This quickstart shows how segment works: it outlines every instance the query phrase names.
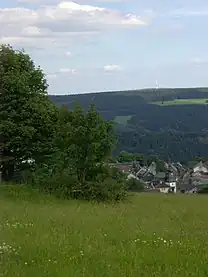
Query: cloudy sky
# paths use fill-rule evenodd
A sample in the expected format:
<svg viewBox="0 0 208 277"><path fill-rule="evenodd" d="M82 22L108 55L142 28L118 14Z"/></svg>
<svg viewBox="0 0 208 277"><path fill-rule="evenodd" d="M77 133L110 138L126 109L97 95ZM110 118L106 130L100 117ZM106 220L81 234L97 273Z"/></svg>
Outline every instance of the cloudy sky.
<svg viewBox="0 0 208 277"><path fill-rule="evenodd" d="M46 74L50 85L49 92L55 94L62 94L98 91L131 89L149 87L155 87L157 79L159 87L173 87L208 86L208 0L202 0L90 0L76 0L72 1L50 0L2 0L0 4L0 43L9 43L16 48L23 48L30 54L37 64L41 66Z"/></svg>

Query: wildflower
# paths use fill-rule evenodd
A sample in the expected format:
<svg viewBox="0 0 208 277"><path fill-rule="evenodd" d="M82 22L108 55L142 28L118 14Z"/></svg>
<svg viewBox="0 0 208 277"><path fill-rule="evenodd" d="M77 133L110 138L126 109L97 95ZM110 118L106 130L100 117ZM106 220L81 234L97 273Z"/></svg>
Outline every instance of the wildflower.
<svg viewBox="0 0 208 277"><path fill-rule="evenodd" d="M140 241L140 239L135 239L134 242L136 242Z"/></svg>
<svg viewBox="0 0 208 277"><path fill-rule="evenodd" d="M11 222L7 221L4 223L0 224L0 229L7 228L7 227L10 228L16 228L14 229L19 228L26 228L33 227L33 223L27 223L15 222L9 223Z"/></svg>
<svg viewBox="0 0 208 277"><path fill-rule="evenodd" d="M5 253L10 254L10 253L17 254L18 254L18 250L17 249L12 247L13 246L6 244L4 241L1 245L0 243L0 255L1 255Z"/></svg>

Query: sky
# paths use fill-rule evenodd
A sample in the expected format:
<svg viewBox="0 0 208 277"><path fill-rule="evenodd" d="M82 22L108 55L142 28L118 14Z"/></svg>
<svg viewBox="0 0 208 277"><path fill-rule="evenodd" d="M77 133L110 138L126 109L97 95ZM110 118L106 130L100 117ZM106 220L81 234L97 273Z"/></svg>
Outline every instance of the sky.
<svg viewBox="0 0 208 277"><path fill-rule="evenodd" d="M147 88L155 87L157 83L159 87L185 87L208 86L208 0L176 0L172 1L162 0L78 0L71 1L51 0L6 0L0 2L0 44L10 44L16 49L23 49L30 54L36 65L40 65L46 75L49 85L49 94L71 94L76 93Z"/></svg>

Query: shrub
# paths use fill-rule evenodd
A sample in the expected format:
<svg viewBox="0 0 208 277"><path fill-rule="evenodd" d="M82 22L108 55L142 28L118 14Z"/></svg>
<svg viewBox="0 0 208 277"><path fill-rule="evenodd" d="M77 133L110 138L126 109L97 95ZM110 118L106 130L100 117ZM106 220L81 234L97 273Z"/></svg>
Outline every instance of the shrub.
<svg viewBox="0 0 208 277"><path fill-rule="evenodd" d="M127 190L124 182L121 183L109 177L110 178L106 179L102 182L87 182L84 187L78 187L80 186L74 187L74 188L73 192L72 190L72 197L78 199L91 200L100 202L101 201L118 201L123 200L126 196Z"/></svg>
<svg viewBox="0 0 208 277"><path fill-rule="evenodd" d="M142 192L144 189L144 183L139 180L132 178L128 180L127 179L126 183L128 190L132 191L133 192Z"/></svg>
<svg viewBox="0 0 208 277"><path fill-rule="evenodd" d="M208 194L208 185L205 186L198 191L198 193L203 194Z"/></svg>
<svg viewBox="0 0 208 277"><path fill-rule="evenodd" d="M77 199L89 200L100 201L119 201L125 198L127 191L127 187L122 175L116 174L117 171L111 169L107 167L98 167L97 171L96 178L90 178L84 183L80 183L75 175L72 170L68 168L64 169L59 168L59 166L51 165L50 166L45 164L41 167L37 168L29 177L27 175L27 182L31 184L35 187L40 189L48 193L56 195L58 197L70 199L70 198Z"/></svg>

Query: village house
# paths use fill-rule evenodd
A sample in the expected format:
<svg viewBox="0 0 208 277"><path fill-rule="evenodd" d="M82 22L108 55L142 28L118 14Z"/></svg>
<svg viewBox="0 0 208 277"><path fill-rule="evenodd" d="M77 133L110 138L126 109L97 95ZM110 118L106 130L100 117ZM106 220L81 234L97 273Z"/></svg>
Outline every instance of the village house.
<svg viewBox="0 0 208 277"><path fill-rule="evenodd" d="M155 189L160 191L162 193L170 193L170 189L169 185L165 184L167 183L161 183L163 184L158 184Z"/></svg>
<svg viewBox="0 0 208 277"><path fill-rule="evenodd" d="M201 162L200 162L195 166L193 168L193 173L197 173L208 174L208 167L206 166Z"/></svg>
<svg viewBox="0 0 208 277"><path fill-rule="evenodd" d="M117 163L113 165L119 169L122 173L126 174L126 179L136 179L142 181L145 185L145 191L159 191L163 193L173 193L180 192L189 193L193 193L197 192L200 188L206 184L208 185L208 168L204 163L200 162L191 167L184 168L180 163L165 163L165 170L157 172L157 166L155 162L153 162L148 166L142 166L137 162L131 163Z"/></svg>
<svg viewBox="0 0 208 277"><path fill-rule="evenodd" d="M208 185L208 168L203 162L199 162L199 163L192 164L194 163L189 164L189 166L184 173L183 176L180 181L180 191L184 193L195 193L199 191L206 185Z"/></svg>
<svg viewBox="0 0 208 277"><path fill-rule="evenodd" d="M128 178L128 179L133 178L140 180L146 184L145 188L151 190L155 190L155 191L159 189L160 192L171 192L176 193L177 189L177 183L179 172L179 171L175 165L171 164L167 164L166 162L166 172L157 172L157 167L155 162L152 162L148 167L146 166L141 167L141 166L138 167L138 171L134 174L135 173L129 173Z"/></svg>
<svg viewBox="0 0 208 277"><path fill-rule="evenodd" d="M193 167L192 172L191 170L190 183L193 185L200 187L206 184L208 184L208 167L201 162L199 163Z"/></svg>
<svg viewBox="0 0 208 277"><path fill-rule="evenodd" d="M112 167L116 167L120 172L128 174L131 173L132 169L132 163L110 163L109 166Z"/></svg>

